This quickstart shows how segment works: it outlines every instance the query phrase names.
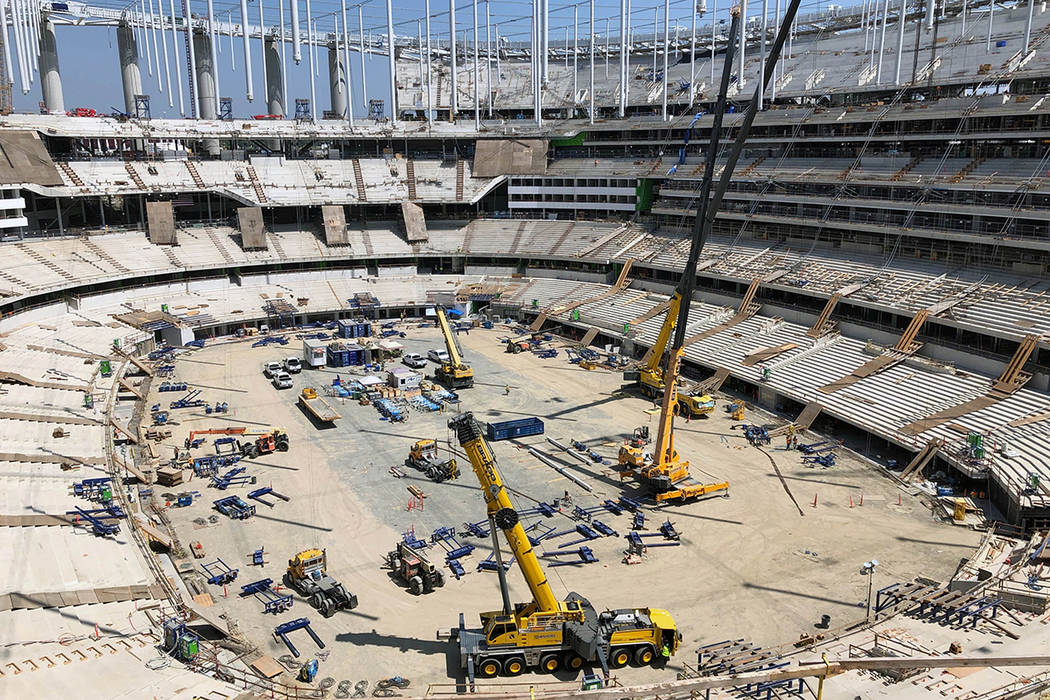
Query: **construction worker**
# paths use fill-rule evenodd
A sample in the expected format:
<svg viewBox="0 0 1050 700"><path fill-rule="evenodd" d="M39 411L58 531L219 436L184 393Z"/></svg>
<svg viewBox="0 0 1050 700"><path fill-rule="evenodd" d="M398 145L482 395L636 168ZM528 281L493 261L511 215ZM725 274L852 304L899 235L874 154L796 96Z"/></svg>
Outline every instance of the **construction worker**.
<svg viewBox="0 0 1050 700"><path fill-rule="evenodd" d="M510 391L511 390L509 385L505 385L505 395L509 395Z"/></svg>
<svg viewBox="0 0 1050 700"><path fill-rule="evenodd" d="M670 657L670 650L668 644L664 643L661 650L661 656L665 665L668 662Z"/></svg>

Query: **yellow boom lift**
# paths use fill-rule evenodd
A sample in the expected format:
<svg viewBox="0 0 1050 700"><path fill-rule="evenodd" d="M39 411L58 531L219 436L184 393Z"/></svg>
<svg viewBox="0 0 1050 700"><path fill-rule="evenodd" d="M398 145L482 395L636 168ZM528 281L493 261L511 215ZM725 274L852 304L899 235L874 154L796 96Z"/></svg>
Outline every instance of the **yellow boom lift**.
<svg viewBox="0 0 1050 700"><path fill-rule="evenodd" d="M516 676L530 669L551 673L563 668L576 671L586 663L598 663L604 668L659 663L677 650L681 637L670 614L665 609L635 608L597 612L588 599L571 592L564 601L556 598L518 516L479 424L469 412L448 422L470 462L481 487L487 507L503 602L502 610L481 613L481 629L466 629L462 612L458 628L452 629L448 636L459 644L460 660L472 683L475 677ZM511 605L496 534L497 528L501 530L532 594L532 602Z"/></svg>
<svg viewBox="0 0 1050 700"><path fill-rule="evenodd" d="M677 290L669 301L665 317L656 341L649 354L649 359L641 368L625 371L624 381L636 382L642 394L651 398L661 397L664 392L664 374L662 365L669 340L675 329L681 303L681 295ZM712 413L715 408L715 399L707 394L698 395L690 393L679 386L677 407L679 415L694 418Z"/></svg>
<svg viewBox="0 0 1050 700"><path fill-rule="evenodd" d="M445 344L448 357L448 361L442 363L435 372L436 378L450 389L457 389L473 387L474 382L474 374L472 368L463 361L462 354L454 337L445 312L443 308L439 306L436 310L439 325Z"/></svg>
<svg viewBox="0 0 1050 700"><path fill-rule="evenodd" d="M696 283L696 269L700 254L713 227L714 219L754 119L756 105L753 99L745 114L717 187L712 194L712 186L730 75L734 47L731 43L727 48L709 144L706 150L705 172L697 198L697 213L693 224L691 245L682 276L672 297L667 316L650 363L652 379L662 358L664 365L662 374L663 394L657 437L651 456L629 441L621 447L618 458L621 478L634 478L652 490L658 501L691 499L723 491L728 495L729 482L705 484L691 476L688 461L681 458L674 446L674 417L681 412L678 382L685 345L685 330L688 323L688 313ZM739 7L732 10L732 27L729 35L733 37L740 20ZM782 37L776 38L774 63L782 45ZM764 68L768 79L769 65Z"/></svg>

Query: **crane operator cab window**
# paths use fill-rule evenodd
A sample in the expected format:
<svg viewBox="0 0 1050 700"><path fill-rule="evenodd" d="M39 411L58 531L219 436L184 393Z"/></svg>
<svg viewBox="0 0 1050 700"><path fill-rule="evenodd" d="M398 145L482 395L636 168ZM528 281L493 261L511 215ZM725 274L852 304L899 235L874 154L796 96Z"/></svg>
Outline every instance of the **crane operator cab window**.
<svg viewBox="0 0 1050 700"><path fill-rule="evenodd" d="M487 636L487 641L491 644L497 642L500 638L509 633L514 632L516 628L512 619L507 616L501 616L493 619L492 623Z"/></svg>

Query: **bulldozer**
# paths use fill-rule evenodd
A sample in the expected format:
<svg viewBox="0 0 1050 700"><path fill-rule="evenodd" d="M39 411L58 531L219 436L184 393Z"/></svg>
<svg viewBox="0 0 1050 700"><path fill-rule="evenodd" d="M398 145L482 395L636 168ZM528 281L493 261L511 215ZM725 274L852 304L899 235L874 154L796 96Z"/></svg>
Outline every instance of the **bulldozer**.
<svg viewBox="0 0 1050 700"><path fill-rule="evenodd" d="M407 466L417 469L425 473L427 477L438 483L448 480L454 480L459 475L456 459L441 460L438 455L436 440L430 439L424 439L415 442L410 449L409 455L405 462Z"/></svg>
<svg viewBox="0 0 1050 700"><path fill-rule="evenodd" d="M397 577L406 582L412 593L418 595L444 586L445 580L443 572L429 560L422 551L414 549L404 540L397 544L397 549L388 553L387 562L391 569Z"/></svg>
<svg viewBox="0 0 1050 700"><path fill-rule="evenodd" d="M248 442L239 442L238 445L240 449L242 457L249 458L253 458L263 455L272 453L276 451L285 452L289 450L289 438L287 433L279 428L259 436L254 441Z"/></svg>
<svg viewBox="0 0 1050 700"><path fill-rule="evenodd" d="M326 618L330 617L340 610L345 609L349 610L358 606L357 596L348 592L342 584L326 573L326 549L308 549L300 552L290 559L283 580L285 586L294 590L308 600L311 606L315 608Z"/></svg>

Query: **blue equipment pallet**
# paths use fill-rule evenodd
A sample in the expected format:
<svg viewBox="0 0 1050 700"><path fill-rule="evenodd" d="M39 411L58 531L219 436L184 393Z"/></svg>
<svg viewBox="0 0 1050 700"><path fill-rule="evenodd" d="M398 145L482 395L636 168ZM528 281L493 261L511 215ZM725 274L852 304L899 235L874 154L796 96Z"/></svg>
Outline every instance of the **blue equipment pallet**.
<svg viewBox="0 0 1050 700"><path fill-rule="evenodd" d="M213 585L224 585L229 583L236 579L238 574L239 569L233 569L226 564L222 559L218 558L214 562L202 563L202 567L207 575L207 582Z"/></svg>
<svg viewBox="0 0 1050 700"><path fill-rule="evenodd" d="M269 577L241 586L241 597L255 596L264 606L264 613L278 614L291 608L294 601L292 595L288 594L282 595L272 588L273 581Z"/></svg>
<svg viewBox="0 0 1050 700"><path fill-rule="evenodd" d="M214 501L215 507L222 513L233 519L246 519L255 515L256 507L247 503L237 496L230 496Z"/></svg>
<svg viewBox="0 0 1050 700"><path fill-rule="evenodd" d="M116 535L120 530L119 524L114 522L106 522L110 520L122 519L126 516L122 509L115 505L110 505L105 508L99 509L85 510L79 507L66 513L66 515L74 515L74 524L80 524L81 518L90 526L93 533L98 536Z"/></svg>
<svg viewBox="0 0 1050 700"><path fill-rule="evenodd" d="M274 636L284 643L295 658L300 656L299 652L287 637L288 633L304 628L319 648L325 648L325 644L310 627L309 618L301 618L278 625L274 630Z"/></svg>

